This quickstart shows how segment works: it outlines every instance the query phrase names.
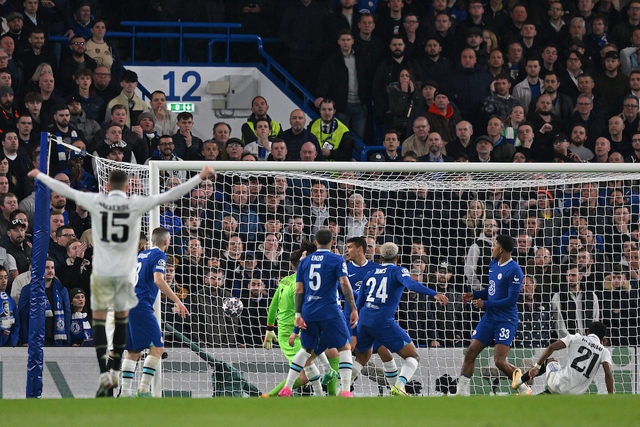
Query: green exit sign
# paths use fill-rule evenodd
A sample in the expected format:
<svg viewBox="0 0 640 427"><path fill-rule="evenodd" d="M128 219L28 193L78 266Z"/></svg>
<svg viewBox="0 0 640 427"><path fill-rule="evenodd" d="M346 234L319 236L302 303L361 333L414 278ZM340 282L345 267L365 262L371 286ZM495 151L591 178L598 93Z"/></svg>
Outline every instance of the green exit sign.
<svg viewBox="0 0 640 427"><path fill-rule="evenodd" d="M188 112L193 113L195 110L195 104L193 103L170 103L169 102L168 107L170 111L178 113L183 112Z"/></svg>

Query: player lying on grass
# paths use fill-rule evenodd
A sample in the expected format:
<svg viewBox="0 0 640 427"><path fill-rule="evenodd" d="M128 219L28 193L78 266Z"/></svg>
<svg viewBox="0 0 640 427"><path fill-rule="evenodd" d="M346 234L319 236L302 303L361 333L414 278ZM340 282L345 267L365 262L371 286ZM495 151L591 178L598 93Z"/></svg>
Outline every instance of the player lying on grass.
<svg viewBox="0 0 640 427"><path fill-rule="evenodd" d="M609 394L614 393L614 380L612 372L612 361L610 352L604 345L607 329L602 322L594 322L589 326L587 337L577 334L569 335L553 343L546 348L535 365L522 376L519 371L514 376L511 387L516 388L537 376L545 374L546 393L561 394L582 394L586 392L601 366L604 368L606 389ZM559 362L550 357L555 351L567 348L567 365L562 367Z"/></svg>
<svg viewBox="0 0 640 427"><path fill-rule="evenodd" d="M279 284L269 307L267 322L267 329L263 343L263 347L269 350L273 348L273 342L278 341L282 351L290 363L295 355L299 352L301 347L298 330L295 326L295 280L296 272L282 279ZM297 269L298 263L309 254L315 252L316 248L310 241L303 241L300 248L290 254L290 262L293 269ZM317 359L331 371L323 376L322 385L327 384L337 376L337 372L333 371L326 356L323 352ZM273 389L260 397L275 397L286 384L286 378ZM298 388L309 382L303 370L293 385L293 389ZM274 331L274 326L277 315L278 337ZM335 395L337 391L328 390L328 394Z"/></svg>
<svg viewBox="0 0 640 427"><path fill-rule="evenodd" d="M408 396L404 386L411 378L418 367L419 357L416 349L409 335L395 322L395 315L403 292L405 287L417 293L432 296L443 305L448 304L448 298L444 295L432 290L411 278L408 269L396 265L398 260L398 247L395 243L387 242L380 247L380 257L383 264L365 276L358 298L357 306L361 314L357 329L356 360L360 366L365 365L371 356L374 340L405 359L399 375L394 385L391 389L391 394L398 396ZM354 374L360 373L354 367Z"/></svg>
<svg viewBox="0 0 640 427"><path fill-rule="evenodd" d="M125 360L122 365L122 378L121 397L129 397L135 395L139 397L151 397L150 384L158 368L164 349L164 344L160 327L154 313L154 304L159 290L175 303L174 311L184 319L189 313L187 309L165 281L165 270L167 262L165 252L170 243L171 236L168 230L160 227L152 231L151 242L154 247L138 253L137 275L135 285L135 292L139 302L137 306L130 310ZM142 377L137 393L132 388L137 365L143 350L148 348L149 352L145 359L142 371Z"/></svg>

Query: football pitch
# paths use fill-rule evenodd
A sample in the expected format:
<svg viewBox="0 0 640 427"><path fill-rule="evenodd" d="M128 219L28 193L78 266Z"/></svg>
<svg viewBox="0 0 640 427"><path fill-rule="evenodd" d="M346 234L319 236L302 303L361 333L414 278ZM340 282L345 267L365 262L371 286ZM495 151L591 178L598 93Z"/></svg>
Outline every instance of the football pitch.
<svg viewBox="0 0 640 427"><path fill-rule="evenodd" d="M453 397L369 398L314 398L310 397L285 399L231 398L195 399L183 398L145 399L54 399L5 400L1 404L3 425L35 426L53 422L57 424L91 426L91 427L129 425L138 427L153 426L189 427L194 426L250 426L254 427L321 426L352 426L356 427L389 426L466 426L473 427L496 426L578 426L582 427L595 426L640 426L640 397L636 395L612 395L559 396L542 395L529 397L511 396L480 396L464 398Z"/></svg>

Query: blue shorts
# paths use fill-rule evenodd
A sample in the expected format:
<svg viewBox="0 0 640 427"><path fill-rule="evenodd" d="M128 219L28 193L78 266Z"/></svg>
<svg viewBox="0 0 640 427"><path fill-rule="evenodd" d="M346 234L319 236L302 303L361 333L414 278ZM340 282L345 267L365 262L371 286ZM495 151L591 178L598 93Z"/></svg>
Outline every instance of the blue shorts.
<svg viewBox="0 0 640 427"><path fill-rule="evenodd" d="M342 316L338 316L325 320L313 322L307 322L307 329L301 330L300 338L302 347L309 351L313 350L317 355L329 348L341 348L350 342L350 338L349 329Z"/></svg>
<svg viewBox="0 0 640 427"><path fill-rule="evenodd" d="M496 344L502 344L510 347L515 336L517 326L517 322L492 322L483 317L476 327L471 337L481 342L486 346L491 345L494 340Z"/></svg>
<svg viewBox="0 0 640 427"><path fill-rule="evenodd" d="M161 330L157 320L153 312L145 310L131 310L129 317L126 350L133 351L140 351L152 346L157 347L164 347Z"/></svg>
<svg viewBox="0 0 640 427"><path fill-rule="evenodd" d="M366 352L377 343L377 347L384 346L393 353L399 351L406 345L412 342L407 332L403 329L394 321L390 320L381 324L377 324L375 327L358 324L357 329L357 341L356 348L358 352Z"/></svg>

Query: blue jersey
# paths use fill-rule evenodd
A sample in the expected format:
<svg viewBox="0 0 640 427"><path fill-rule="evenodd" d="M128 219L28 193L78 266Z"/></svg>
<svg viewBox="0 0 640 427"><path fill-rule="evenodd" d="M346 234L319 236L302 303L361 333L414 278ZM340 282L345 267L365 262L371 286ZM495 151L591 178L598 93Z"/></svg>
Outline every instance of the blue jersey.
<svg viewBox="0 0 640 427"><path fill-rule="evenodd" d="M358 297L357 304L359 312L359 323L370 326L374 326L382 321L393 320L405 287L415 292L432 296L436 296L437 292L425 286L411 278L409 272L406 268L389 264L383 264L368 274L365 278Z"/></svg>
<svg viewBox="0 0 640 427"><path fill-rule="evenodd" d="M338 292L339 278L347 276L347 267L343 258L325 249L320 249L303 259L297 268L296 281L304 283L304 302L301 311L302 316L305 321L320 321L342 315L338 301Z"/></svg>
<svg viewBox="0 0 640 427"><path fill-rule="evenodd" d="M369 272L376 269L380 264L373 262L367 260L362 266L358 266L352 262L347 263L348 277L354 292L359 292L364 279Z"/></svg>
<svg viewBox="0 0 640 427"><path fill-rule="evenodd" d="M153 248L148 250L143 251L138 254L138 261L136 271L135 293L138 298L139 302L136 309L149 309L153 310L153 306L159 291L154 279L154 273L158 272L164 274L167 260L165 253L161 250L157 248Z"/></svg>
<svg viewBox="0 0 640 427"><path fill-rule="evenodd" d="M523 274L520 266L512 258L501 266L495 258L489 265L489 287L482 290L473 292L474 298L479 298L485 300L484 304L485 312L484 317L493 322L506 322L517 320L518 316L517 304L523 280Z"/></svg>

